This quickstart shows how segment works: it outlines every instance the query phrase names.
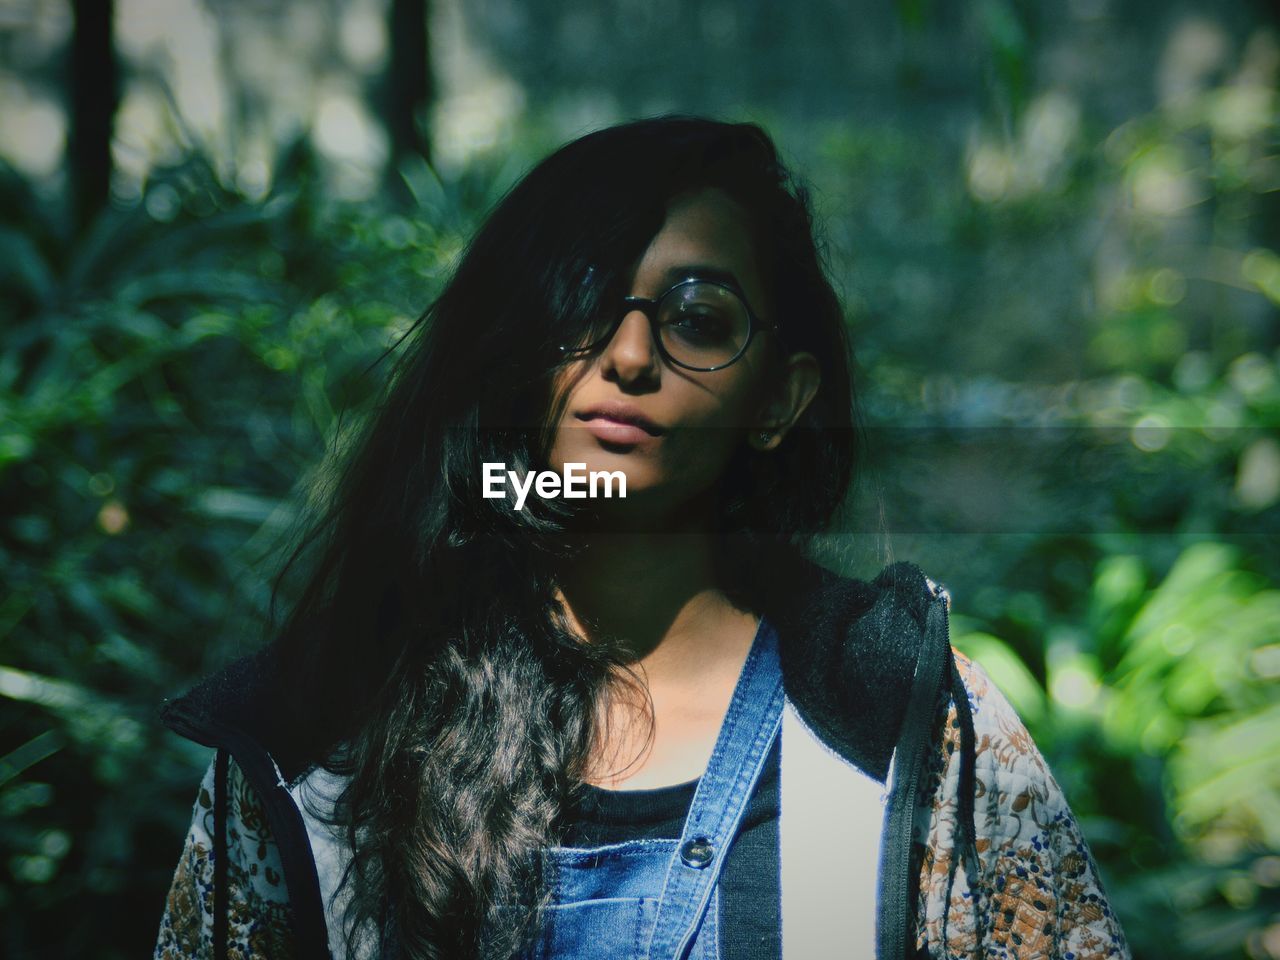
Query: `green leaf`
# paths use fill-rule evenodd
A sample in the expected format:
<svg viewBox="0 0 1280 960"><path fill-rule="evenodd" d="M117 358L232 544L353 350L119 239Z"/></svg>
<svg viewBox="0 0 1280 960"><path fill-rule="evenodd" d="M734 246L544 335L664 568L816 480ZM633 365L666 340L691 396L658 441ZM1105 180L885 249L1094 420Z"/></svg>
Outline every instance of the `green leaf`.
<svg viewBox="0 0 1280 960"><path fill-rule="evenodd" d="M56 731L50 730L39 735L0 758L0 785L4 784L42 760L61 750L65 745L63 738Z"/></svg>

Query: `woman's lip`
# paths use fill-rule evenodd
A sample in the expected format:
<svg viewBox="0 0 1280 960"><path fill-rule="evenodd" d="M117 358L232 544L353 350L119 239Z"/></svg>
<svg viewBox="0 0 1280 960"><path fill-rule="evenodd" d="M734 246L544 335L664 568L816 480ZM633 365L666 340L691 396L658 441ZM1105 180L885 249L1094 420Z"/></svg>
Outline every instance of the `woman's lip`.
<svg viewBox="0 0 1280 960"><path fill-rule="evenodd" d="M635 444L656 438L642 428L633 424L608 419L597 415L585 421L585 425L589 432L598 438L609 442L625 444Z"/></svg>
<svg viewBox="0 0 1280 960"><path fill-rule="evenodd" d="M629 404L613 402L605 402L585 412L579 412L574 415L579 419L586 420L601 418L612 421L630 424L640 427L653 437L659 435L664 431Z"/></svg>

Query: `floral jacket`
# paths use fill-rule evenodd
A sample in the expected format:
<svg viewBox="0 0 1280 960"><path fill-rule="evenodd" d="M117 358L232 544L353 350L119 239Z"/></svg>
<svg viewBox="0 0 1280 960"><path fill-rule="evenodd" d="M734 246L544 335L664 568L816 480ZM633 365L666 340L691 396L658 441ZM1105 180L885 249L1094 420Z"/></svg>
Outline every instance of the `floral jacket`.
<svg viewBox="0 0 1280 960"><path fill-rule="evenodd" d="M782 579L766 613L778 628L785 690L808 727L838 756L888 786L877 887L876 956L881 960L912 957L1095 960L1130 957L1119 922L1110 908L1094 861L1063 794L1021 720L981 667L951 648L947 618L951 598L912 564L898 561L869 582L847 578L804 560L790 577ZM195 802L193 817L165 905L154 958L331 958L321 881L326 853L299 813L299 786L317 766L314 759L290 755L282 718L271 716L271 677L278 674L268 650L243 659L161 709L169 727L216 750Z"/></svg>

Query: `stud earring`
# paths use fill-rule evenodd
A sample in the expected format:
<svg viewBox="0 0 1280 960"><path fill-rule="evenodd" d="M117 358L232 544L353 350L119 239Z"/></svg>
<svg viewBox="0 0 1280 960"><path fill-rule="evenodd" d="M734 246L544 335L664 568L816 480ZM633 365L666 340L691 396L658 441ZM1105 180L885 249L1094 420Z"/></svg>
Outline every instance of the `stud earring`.
<svg viewBox="0 0 1280 960"><path fill-rule="evenodd" d="M761 442L767 442L772 438L772 433L765 431L761 431L758 435Z"/></svg>

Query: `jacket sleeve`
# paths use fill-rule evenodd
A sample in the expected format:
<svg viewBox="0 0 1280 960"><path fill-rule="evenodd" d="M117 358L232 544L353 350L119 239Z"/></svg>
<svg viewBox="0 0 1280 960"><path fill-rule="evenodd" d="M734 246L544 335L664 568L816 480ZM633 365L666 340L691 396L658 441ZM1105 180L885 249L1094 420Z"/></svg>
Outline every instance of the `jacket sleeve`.
<svg viewBox="0 0 1280 960"><path fill-rule="evenodd" d="M295 955L290 910L278 853L267 824L263 805L233 759L227 763L226 839L227 845L228 957L238 960L287 960ZM199 789L190 826L166 900L153 960L211 960L216 956L214 942L214 820L215 762L210 763Z"/></svg>
<svg viewBox="0 0 1280 960"><path fill-rule="evenodd" d="M923 844L918 901L918 946L932 957L997 957L1033 960L1128 960L1130 953L1120 925L1107 900L1096 864L1065 797L1021 719L980 665L955 652L956 666L967 692L974 725L976 756L975 819L978 862L976 881L963 857L950 879L952 859L958 855L958 799L961 746L959 712L951 702L934 765L931 809L923 811L923 828L917 839Z"/></svg>

